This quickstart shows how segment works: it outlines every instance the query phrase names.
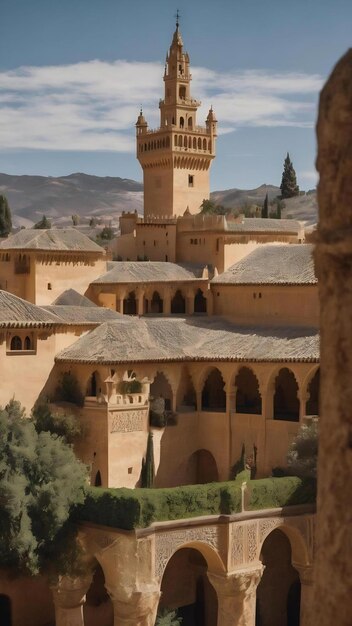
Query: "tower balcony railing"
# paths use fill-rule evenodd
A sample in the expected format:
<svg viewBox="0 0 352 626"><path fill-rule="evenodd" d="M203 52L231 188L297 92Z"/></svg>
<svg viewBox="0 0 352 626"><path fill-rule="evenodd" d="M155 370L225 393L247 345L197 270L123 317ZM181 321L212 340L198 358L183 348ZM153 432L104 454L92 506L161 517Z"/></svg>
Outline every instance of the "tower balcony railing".
<svg viewBox="0 0 352 626"><path fill-rule="evenodd" d="M194 106L198 107L201 105L201 101L193 98L179 97L177 98L176 99L176 105L181 105ZM171 106L175 104L174 102L170 103L165 103L165 99L160 99L159 102L159 106L162 106L167 105Z"/></svg>
<svg viewBox="0 0 352 626"><path fill-rule="evenodd" d="M174 124L166 126L152 129L148 129L143 135L139 135L139 139L146 135L160 133L165 133L171 129L173 133L183 133L191 135L195 133L205 135L210 135L209 131L206 127L200 126L196 126L192 128L185 127L181 128Z"/></svg>

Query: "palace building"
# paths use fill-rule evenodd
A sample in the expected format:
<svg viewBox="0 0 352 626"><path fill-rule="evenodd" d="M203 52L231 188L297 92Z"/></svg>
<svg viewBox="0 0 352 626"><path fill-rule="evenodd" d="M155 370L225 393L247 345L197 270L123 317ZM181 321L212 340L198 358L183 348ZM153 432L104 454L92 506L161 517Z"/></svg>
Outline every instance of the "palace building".
<svg viewBox="0 0 352 626"><path fill-rule="evenodd" d="M150 130L141 109L136 126L137 157L144 172L144 217L129 212L120 216L120 235L114 240L108 253L76 229L22 230L0 244L1 405L14 395L30 411L38 397L46 397L57 411L69 411L84 425L82 437L75 446L76 453L88 466L91 486L139 488L149 437L153 433L156 489L226 481L243 448L249 456L255 449L257 478L270 477L274 468L285 467L287 451L301 424L319 415L319 307L311 244L305 243L304 225L298 221L210 215L200 213L202 201L209 198L211 165L216 153L217 119L211 107L204 126L198 126L197 111L201 103L192 97L190 64L177 23L165 64L163 99L159 102L160 128ZM42 579L30 589L22 579L13 588L6 577L0 578L0 614L4 596L13 610L5 626L153 626L158 606L181 609L185 626L293 626L310 626L307 616L314 557L314 510L307 508L278 509L273 503L272 511L242 511L241 515L214 516L165 523L132 532L83 522L80 533L96 570L80 580L62 579L52 593ZM63 376L74 378L83 402L57 396L58 385Z"/></svg>

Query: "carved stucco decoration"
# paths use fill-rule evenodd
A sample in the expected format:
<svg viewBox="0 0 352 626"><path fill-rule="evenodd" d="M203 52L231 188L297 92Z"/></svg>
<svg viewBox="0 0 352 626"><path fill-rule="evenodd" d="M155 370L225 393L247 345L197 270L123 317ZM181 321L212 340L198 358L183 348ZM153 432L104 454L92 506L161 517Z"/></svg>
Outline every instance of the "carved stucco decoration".
<svg viewBox="0 0 352 626"><path fill-rule="evenodd" d="M157 579L161 580L167 563L176 550L193 542L202 542L213 548L218 555L221 552L220 529L217 525L211 526L204 526L166 532L156 534L155 539L155 574Z"/></svg>
<svg viewBox="0 0 352 626"><path fill-rule="evenodd" d="M112 433L117 432L129 432L144 431L146 427L147 413L149 412L145 409L136 409L134 410L127 410L116 412L112 417L110 432Z"/></svg>

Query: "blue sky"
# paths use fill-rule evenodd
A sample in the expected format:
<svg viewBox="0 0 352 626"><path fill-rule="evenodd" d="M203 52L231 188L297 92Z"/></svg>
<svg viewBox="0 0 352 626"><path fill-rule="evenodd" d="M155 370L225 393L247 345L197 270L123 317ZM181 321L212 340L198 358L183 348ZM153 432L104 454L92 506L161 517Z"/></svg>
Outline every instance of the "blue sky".
<svg viewBox="0 0 352 626"><path fill-rule="evenodd" d="M233 187L250 188L263 183L280 184L284 156L288 150L293 160L301 188L308 189L315 186L315 141L314 128L319 90L338 58L351 46L352 0L245 0L191 0L179 2L152 0L148 3L134 0L1 0L0 45L0 171L15 174L63 175L78 171L104 176L118 176L141 180L141 171L134 153L134 125L141 102L151 128L158 125L158 100L163 94L163 63L174 29L174 16L177 5L181 13L181 30L186 50L190 53L193 77L192 94L203 102L197 121L201 124L211 103L220 122L217 157L212 167L211 186L213 190Z"/></svg>

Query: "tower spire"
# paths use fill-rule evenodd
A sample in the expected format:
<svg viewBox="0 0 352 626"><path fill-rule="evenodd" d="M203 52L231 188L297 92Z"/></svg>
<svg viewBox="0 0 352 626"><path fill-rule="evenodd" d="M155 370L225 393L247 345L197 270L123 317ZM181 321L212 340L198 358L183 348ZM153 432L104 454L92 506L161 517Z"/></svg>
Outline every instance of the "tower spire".
<svg viewBox="0 0 352 626"><path fill-rule="evenodd" d="M176 11L175 17L176 19L176 29L178 30L179 27L180 13L178 8Z"/></svg>

